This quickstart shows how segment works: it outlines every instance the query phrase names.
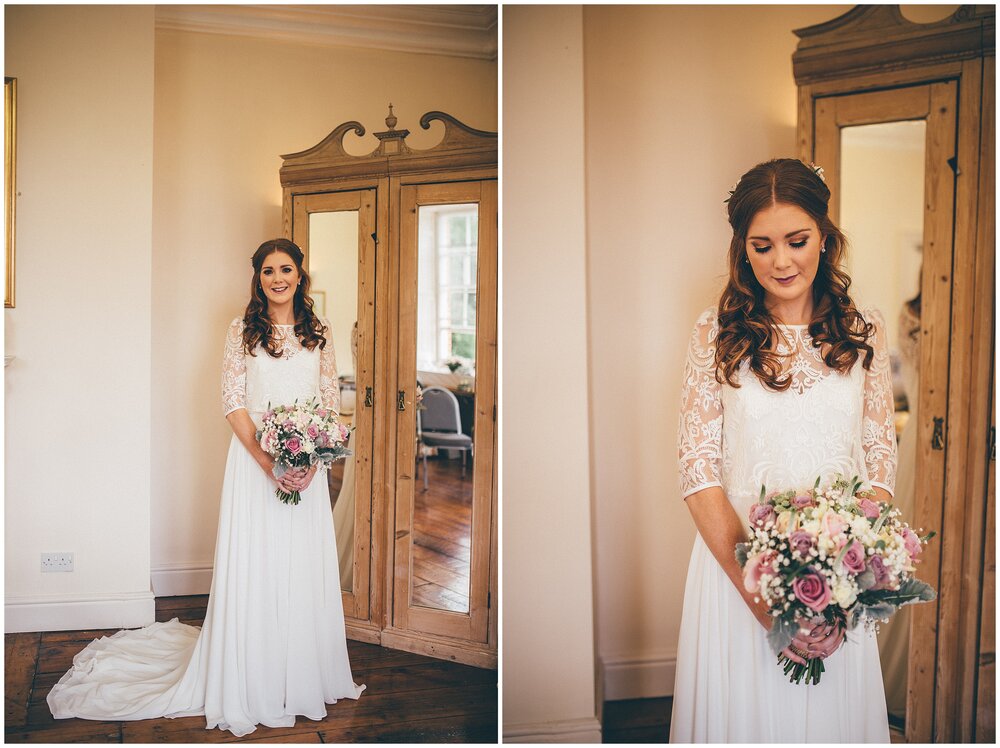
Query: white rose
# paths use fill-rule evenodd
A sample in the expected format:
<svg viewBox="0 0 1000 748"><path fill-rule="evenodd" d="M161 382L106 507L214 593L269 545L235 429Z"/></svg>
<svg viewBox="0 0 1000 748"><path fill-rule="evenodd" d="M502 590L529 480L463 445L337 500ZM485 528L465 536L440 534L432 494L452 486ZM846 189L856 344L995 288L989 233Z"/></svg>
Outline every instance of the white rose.
<svg viewBox="0 0 1000 748"><path fill-rule="evenodd" d="M849 607L857 599L857 594L853 587L849 582L844 581L837 584L833 587L833 596L836 602L843 608Z"/></svg>

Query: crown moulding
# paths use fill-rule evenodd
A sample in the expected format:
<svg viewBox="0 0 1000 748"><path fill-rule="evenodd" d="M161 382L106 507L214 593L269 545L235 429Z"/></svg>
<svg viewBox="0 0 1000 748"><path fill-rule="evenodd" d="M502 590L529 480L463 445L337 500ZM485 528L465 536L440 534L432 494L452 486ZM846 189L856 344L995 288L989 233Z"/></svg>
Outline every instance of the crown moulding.
<svg viewBox="0 0 1000 748"><path fill-rule="evenodd" d="M497 6L400 6L378 5L354 6L321 5L307 6L253 6L237 5L215 6L157 5L156 29L251 37L291 42L492 60L497 59Z"/></svg>
<svg viewBox="0 0 1000 748"><path fill-rule="evenodd" d="M800 40L793 56L793 72L797 85L852 75L862 75L869 72L975 58L994 54L995 12L991 6L961 5L950 17L931 23L919 23L908 20L902 14L898 5L859 5L831 21L793 31Z"/></svg>

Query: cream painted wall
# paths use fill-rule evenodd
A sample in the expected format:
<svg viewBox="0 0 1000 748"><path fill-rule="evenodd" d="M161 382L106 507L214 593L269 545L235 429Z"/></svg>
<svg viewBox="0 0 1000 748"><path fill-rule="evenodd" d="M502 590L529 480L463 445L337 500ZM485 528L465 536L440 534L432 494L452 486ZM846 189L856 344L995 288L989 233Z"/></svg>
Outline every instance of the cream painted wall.
<svg viewBox="0 0 1000 748"><path fill-rule="evenodd" d="M5 352L18 357L5 370L5 631L140 625L154 620L150 587L150 291L152 238L154 17L152 6L5 6L5 74L18 79L16 308L5 310ZM73 552L73 573L40 573L40 555L45 552Z"/></svg>
<svg viewBox="0 0 1000 748"><path fill-rule="evenodd" d="M225 327L245 308L251 272L249 258L261 241L281 234L280 155L312 147L343 121L358 120L371 132L383 128L388 102L394 103L399 127L409 129L411 146L425 148L436 144L444 127L436 122L428 132L419 128L418 117L430 110L443 110L477 129L496 130L496 63L439 56L335 48L259 39L160 30L156 33L152 322L154 452L152 459L152 562L158 590L208 590L217 526L219 494L231 431L222 414L218 389ZM347 136L347 149L359 154L372 150L378 142L369 134L362 140Z"/></svg>
<svg viewBox="0 0 1000 748"><path fill-rule="evenodd" d="M780 156L795 156L796 90L790 63L797 40L791 30L835 18L848 8L832 6L591 6L584 8L587 202L593 485L595 504L599 648L608 699L671 694L686 569L696 529L677 488L676 437L681 376L688 337L698 313L718 300L725 278L724 257L730 237L723 199L742 173L758 162ZM542 132L568 119L563 116L537 127Z"/></svg>
<svg viewBox="0 0 1000 748"><path fill-rule="evenodd" d="M600 742L599 724L595 716L594 614L591 567L592 563L588 393L586 250L584 190L583 73L583 14L578 6L505 6L504 14L504 56L502 326L502 513L503 605L502 609L503 729L505 742Z"/></svg>

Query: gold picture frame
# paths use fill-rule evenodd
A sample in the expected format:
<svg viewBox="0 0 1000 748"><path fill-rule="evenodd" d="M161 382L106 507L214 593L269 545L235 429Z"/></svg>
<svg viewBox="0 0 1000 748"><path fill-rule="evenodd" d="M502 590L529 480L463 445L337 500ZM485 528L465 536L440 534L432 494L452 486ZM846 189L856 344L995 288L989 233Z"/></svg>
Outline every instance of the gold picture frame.
<svg viewBox="0 0 1000 748"><path fill-rule="evenodd" d="M5 308L15 308L15 237L16 171L16 78L5 77L5 118L5 153L4 157L5 171L5 222L6 230L5 261Z"/></svg>

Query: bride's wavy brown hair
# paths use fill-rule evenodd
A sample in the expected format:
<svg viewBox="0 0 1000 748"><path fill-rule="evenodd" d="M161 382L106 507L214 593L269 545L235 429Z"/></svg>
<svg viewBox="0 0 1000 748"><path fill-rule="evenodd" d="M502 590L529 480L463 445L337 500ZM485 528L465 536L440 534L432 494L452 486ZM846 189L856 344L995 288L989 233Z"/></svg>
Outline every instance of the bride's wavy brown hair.
<svg viewBox="0 0 1000 748"><path fill-rule="evenodd" d="M779 377L782 367L781 356L772 348L779 335L775 321L764 304L764 291L747 260L747 236L752 219L762 210L779 203L799 207L816 222L821 236L825 236L825 252L820 254L819 266L813 284L813 313L808 328L814 346L824 346L823 359L829 368L846 373L863 354L863 368L870 369L874 351L869 342L875 328L860 315L848 293L852 279L840 268L847 246L846 238L828 215L829 189L813 169L796 159L776 159L755 166L742 177L728 201L728 215L733 234L728 255L729 279L718 306L718 334L715 353L716 380L739 388L737 375L742 362L749 360L750 368L763 384L775 391L785 391L791 384L791 374Z"/></svg>
<svg viewBox="0 0 1000 748"><path fill-rule="evenodd" d="M268 301L261 287L260 277L264 260L275 252L283 252L293 258L302 282L297 286L293 299L293 309L295 318L294 333L306 349L313 350L317 345L322 349L326 346L325 328L313 311L314 303L309 295L310 278L303 266L304 255L299 247L288 239L280 238L262 242L250 260L254 271L250 291L250 299L244 314L243 346L245 351L253 356L258 343L273 357L280 357L280 350L272 332L272 323L268 314Z"/></svg>

